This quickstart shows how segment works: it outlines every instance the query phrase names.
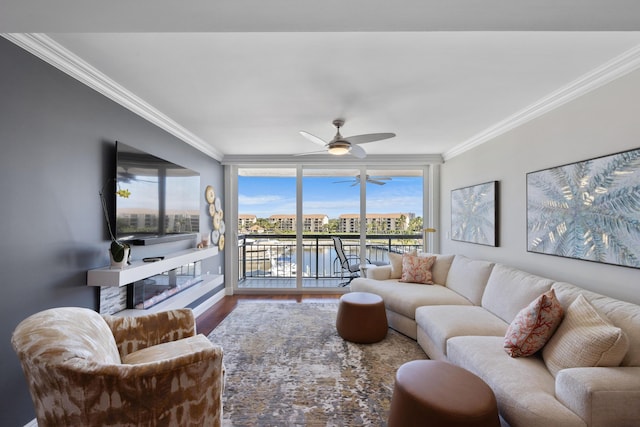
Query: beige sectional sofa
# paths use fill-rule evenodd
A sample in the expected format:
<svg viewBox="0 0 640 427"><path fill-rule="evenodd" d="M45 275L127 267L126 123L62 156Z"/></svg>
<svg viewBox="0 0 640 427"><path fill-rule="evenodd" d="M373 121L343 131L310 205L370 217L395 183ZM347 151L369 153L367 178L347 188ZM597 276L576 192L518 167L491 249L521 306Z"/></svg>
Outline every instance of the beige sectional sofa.
<svg viewBox="0 0 640 427"><path fill-rule="evenodd" d="M528 426L535 427L574 426L607 427L640 426L640 306L587 291L573 285L534 275L505 265L470 259L460 255L436 255L432 270L434 285L401 282L397 266L384 266L368 269L366 278L356 278L351 283L351 290L378 294L384 299L390 327L416 340L431 359L443 359L469 370L482 378L493 390L496 395L503 424L513 427ZM565 312L579 295L583 295L593 308L620 333L628 345L620 366L594 367L571 367L554 372L547 367L551 357L544 348L532 356L513 358L503 348L504 338L509 326L520 311L552 288ZM555 347L569 327L561 323L556 333ZM591 349L585 346L574 353L578 356Z"/></svg>

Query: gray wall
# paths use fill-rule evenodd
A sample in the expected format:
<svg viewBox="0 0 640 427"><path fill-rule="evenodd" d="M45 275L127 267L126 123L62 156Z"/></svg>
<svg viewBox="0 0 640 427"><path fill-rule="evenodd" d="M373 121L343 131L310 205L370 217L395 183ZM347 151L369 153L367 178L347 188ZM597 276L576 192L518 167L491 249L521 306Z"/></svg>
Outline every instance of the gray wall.
<svg viewBox="0 0 640 427"><path fill-rule="evenodd" d="M0 281L0 355L2 362L0 369L0 426L22 426L35 416L24 378L17 358L10 345L11 332L20 321L34 312L57 306L78 306L98 309L98 289L86 287L86 270L107 265L108 236L102 215L98 192L107 178L114 175L115 140L119 140L200 172L202 189L201 230L211 229L204 199L204 189L207 184L212 184L220 195L223 190L223 170L219 163L45 63L4 39L0 38L0 167L0 237L2 275ZM217 271L219 265L223 265L223 256L203 264L203 270ZM153 247L153 254L167 253L176 248L176 244ZM145 257L145 251L134 246L133 258Z"/></svg>
<svg viewBox="0 0 640 427"><path fill-rule="evenodd" d="M505 263L539 275L572 283L597 292L640 304L640 270L626 267L615 266L526 252L526 173L640 147L640 71L636 71L571 102L497 138L448 161L442 167L441 194L441 252L446 253L459 253L472 257ZM450 240L450 190L494 180L500 181L500 247L489 247Z"/></svg>

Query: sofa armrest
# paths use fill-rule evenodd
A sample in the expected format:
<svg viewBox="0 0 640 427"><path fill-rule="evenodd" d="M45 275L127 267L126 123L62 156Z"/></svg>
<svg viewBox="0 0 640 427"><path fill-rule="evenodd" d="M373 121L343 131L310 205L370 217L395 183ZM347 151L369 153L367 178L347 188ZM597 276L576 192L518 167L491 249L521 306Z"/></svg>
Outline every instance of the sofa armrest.
<svg viewBox="0 0 640 427"><path fill-rule="evenodd" d="M582 418L591 427L614 426L626 426L637 425L640 418L640 367L588 367L586 368L571 368L562 370L556 375L555 390L557 399Z"/></svg>
<svg viewBox="0 0 640 427"><path fill-rule="evenodd" d="M380 266L371 267L367 269L367 278L377 280L385 280L390 279L391 273L391 265L384 265Z"/></svg>
<svg viewBox="0 0 640 427"><path fill-rule="evenodd" d="M64 403L72 400L63 395L58 410L66 412L58 425L131 425L152 424L220 426L222 417L222 396L224 381L223 351L221 346L212 345L177 356L146 363L134 364L109 365L88 363L86 360L75 358L66 362L65 386L70 396L82 395L87 402L97 402L87 411L75 411L73 404L64 407Z"/></svg>
<svg viewBox="0 0 640 427"><path fill-rule="evenodd" d="M185 308L132 317L118 317L106 315L103 316L113 333L121 359L133 352L152 346L193 336L196 332L195 318L191 309Z"/></svg>

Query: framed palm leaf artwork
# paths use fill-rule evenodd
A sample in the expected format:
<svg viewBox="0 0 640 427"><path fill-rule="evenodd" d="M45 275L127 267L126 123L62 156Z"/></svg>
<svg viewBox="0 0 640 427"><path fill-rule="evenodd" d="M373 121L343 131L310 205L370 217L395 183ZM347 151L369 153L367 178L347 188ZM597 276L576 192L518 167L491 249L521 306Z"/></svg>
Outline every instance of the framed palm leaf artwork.
<svg viewBox="0 0 640 427"><path fill-rule="evenodd" d="M629 267L640 268L640 148L534 172L527 173L527 251Z"/></svg>
<svg viewBox="0 0 640 427"><path fill-rule="evenodd" d="M494 181L452 190L451 195L451 216L452 238L454 240L491 246L498 246L498 197L498 181Z"/></svg>

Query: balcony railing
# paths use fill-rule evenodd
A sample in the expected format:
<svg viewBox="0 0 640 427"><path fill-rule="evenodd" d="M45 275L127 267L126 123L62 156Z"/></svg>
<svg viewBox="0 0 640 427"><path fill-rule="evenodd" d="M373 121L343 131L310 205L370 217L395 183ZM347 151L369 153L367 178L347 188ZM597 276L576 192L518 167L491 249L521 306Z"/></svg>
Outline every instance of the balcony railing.
<svg viewBox="0 0 640 427"><path fill-rule="evenodd" d="M343 277L331 236L327 234L304 234L302 245L302 266L297 265L297 251L295 235L287 234L248 234L239 236L239 277L241 281L248 278L273 279L296 278L298 269L302 267L302 277L308 279L339 279ZM388 263L388 256L390 252L403 253L422 248L423 240L420 234L386 234L382 235L368 235L366 239L365 258L372 263ZM340 234L346 256L360 258L360 236L356 234Z"/></svg>

